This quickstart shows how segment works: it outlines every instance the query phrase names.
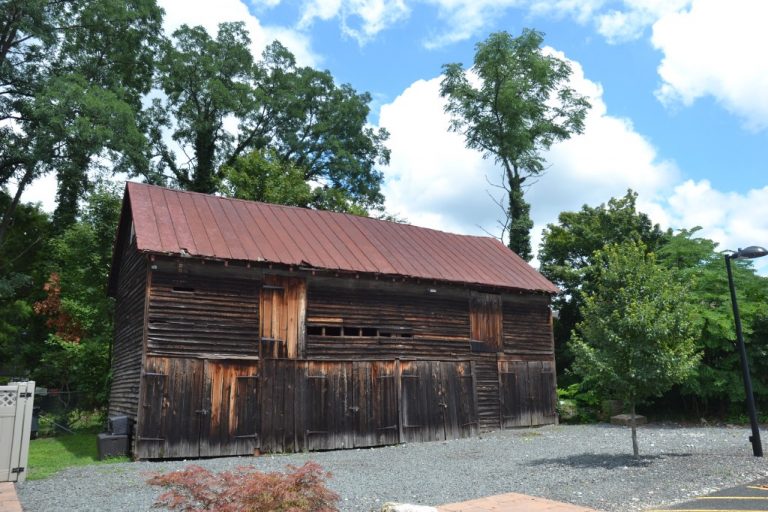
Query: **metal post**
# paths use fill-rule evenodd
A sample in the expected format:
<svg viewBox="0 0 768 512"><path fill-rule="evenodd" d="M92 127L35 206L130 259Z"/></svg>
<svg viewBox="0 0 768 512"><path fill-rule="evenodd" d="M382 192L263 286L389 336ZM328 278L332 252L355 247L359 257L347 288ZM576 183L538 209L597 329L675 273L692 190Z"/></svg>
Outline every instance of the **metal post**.
<svg viewBox="0 0 768 512"><path fill-rule="evenodd" d="M743 337L742 328L731 268L731 256L726 253L725 258L731 298L733 309L737 340L742 370L748 410L751 424L752 435L749 439L752 444L754 457L762 457L763 453L751 381L746 351Z"/></svg>

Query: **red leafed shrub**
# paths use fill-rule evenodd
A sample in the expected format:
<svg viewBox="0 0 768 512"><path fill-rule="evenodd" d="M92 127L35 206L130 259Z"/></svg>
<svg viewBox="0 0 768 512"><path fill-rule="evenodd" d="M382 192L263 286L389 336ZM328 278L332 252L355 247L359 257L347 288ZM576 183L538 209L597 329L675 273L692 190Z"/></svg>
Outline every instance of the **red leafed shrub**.
<svg viewBox="0 0 768 512"><path fill-rule="evenodd" d="M55 329L55 334L62 339L74 343L79 343L85 333L78 323L66 312L62 306L60 277L58 273L52 272L43 289L46 293L46 298L35 303L33 307L34 311L39 315L44 315L48 317L46 324L49 328Z"/></svg>
<svg viewBox="0 0 768 512"><path fill-rule="evenodd" d="M229 512L336 512L339 496L325 486L325 480L332 476L316 463L310 461L299 467L289 465L286 473L275 472L263 473L252 467L241 467L233 471L215 473L194 464L182 470L153 476L148 483L169 489L157 498L155 505L173 510L200 512L206 511Z"/></svg>

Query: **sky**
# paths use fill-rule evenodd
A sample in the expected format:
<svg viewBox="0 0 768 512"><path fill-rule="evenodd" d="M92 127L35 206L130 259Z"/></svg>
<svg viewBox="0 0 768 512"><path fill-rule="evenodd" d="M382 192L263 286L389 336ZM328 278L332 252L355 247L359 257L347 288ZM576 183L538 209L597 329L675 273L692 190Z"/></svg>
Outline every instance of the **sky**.
<svg viewBox="0 0 768 512"><path fill-rule="evenodd" d="M475 45L493 32L504 30L518 36L524 27L543 31L547 51L569 61L572 68L571 86L589 98L593 106L587 118L584 133L556 145L545 154L549 170L526 190L535 226L532 233L534 249L539 246L542 229L563 211L575 211L585 204L596 206L633 188L639 194L638 207L664 228L702 227L701 234L720 243L720 250L754 245L768 246L768 32L768 3L764 0L244 0L157 0L166 11L165 24L168 34L183 24L202 25L215 34L218 22L243 21L251 34L253 53L258 56L265 45L277 38L294 52L300 63L329 70L338 82L372 94L370 123L390 131L391 163L383 168L386 211L417 225L460 233L498 235L501 211L495 200L501 169L476 151L465 148L462 135L450 132L439 91L442 64L457 62L471 66ZM50 209L53 194L50 181L38 183L22 198L27 201L41 200ZM768 262L758 262L761 273L768 273Z"/></svg>

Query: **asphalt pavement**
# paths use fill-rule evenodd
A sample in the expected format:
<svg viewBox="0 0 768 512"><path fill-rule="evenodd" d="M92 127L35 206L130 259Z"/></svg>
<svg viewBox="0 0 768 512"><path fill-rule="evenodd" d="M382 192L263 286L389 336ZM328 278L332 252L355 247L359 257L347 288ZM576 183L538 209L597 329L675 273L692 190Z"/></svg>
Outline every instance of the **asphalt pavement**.
<svg viewBox="0 0 768 512"><path fill-rule="evenodd" d="M681 512L747 512L768 511L768 479L762 479L751 483L717 491L711 494L699 497L693 500L667 507L650 509L644 512L676 511Z"/></svg>

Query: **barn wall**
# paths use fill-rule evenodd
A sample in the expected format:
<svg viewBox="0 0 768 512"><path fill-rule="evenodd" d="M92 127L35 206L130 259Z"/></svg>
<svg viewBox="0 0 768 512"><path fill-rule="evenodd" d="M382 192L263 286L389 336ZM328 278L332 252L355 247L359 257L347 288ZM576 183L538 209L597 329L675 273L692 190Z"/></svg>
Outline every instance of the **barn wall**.
<svg viewBox="0 0 768 512"><path fill-rule="evenodd" d="M135 239L125 245L120 261L116 299L113 348L112 355L112 380L109 403L109 415L127 415L135 419L137 412L137 405L142 362L142 357L147 263L146 258L137 251L135 241Z"/></svg>
<svg viewBox="0 0 768 512"><path fill-rule="evenodd" d="M529 355L549 360L554 353L554 345L549 304L549 298L545 296L531 295L523 295L517 296L505 295L502 306L503 324L504 353L514 355Z"/></svg>
<svg viewBox="0 0 768 512"><path fill-rule="evenodd" d="M205 266L194 273L169 271L165 269L153 271L149 299L147 345L148 355L212 358L233 357L256 358L258 354L259 312L259 298L260 282L245 277L245 269L241 269L243 276L233 272L226 275L214 275L205 271Z"/></svg>
<svg viewBox="0 0 768 512"><path fill-rule="evenodd" d="M554 361L548 297L491 293L460 287L312 275L311 271L275 271L271 269L189 261L182 258L159 258L152 262L151 286L148 292L147 361L141 384L143 410L138 425L137 456L141 458L189 457L246 454L256 449L272 452L333 449L465 437L483 430L554 423ZM265 351L258 358L260 344L284 338L291 350ZM295 340L280 333L297 330ZM300 303L296 312L285 306ZM267 323L266 310L273 311Z"/></svg>
<svg viewBox="0 0 768 512"><path fill-rule="evenodd" d="M470 352L469 339L470 333L468 291L412 285L363 282L350 279L345 280L309 279L306 317L307 327L306 357L320 359L339 359L343 358L364 359L412 358L433 359L466 357ZM317 333L319 328L325 328L325 336Z"/></svg>

